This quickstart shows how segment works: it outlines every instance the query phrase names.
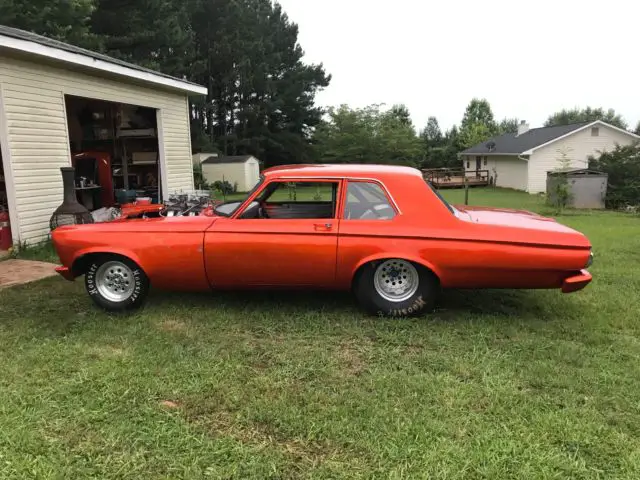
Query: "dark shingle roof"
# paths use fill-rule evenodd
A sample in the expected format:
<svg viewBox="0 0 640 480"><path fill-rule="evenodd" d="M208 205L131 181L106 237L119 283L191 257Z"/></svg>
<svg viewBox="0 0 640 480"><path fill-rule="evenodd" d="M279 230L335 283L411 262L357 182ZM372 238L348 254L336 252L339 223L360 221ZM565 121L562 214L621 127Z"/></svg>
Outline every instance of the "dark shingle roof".
<svg viewBox="0 0 640 480"><path fill-rule="evenodd" d="M113 64L143 72L152 74L169 79L175 80L195 86L200 86L198 84L143 67L117 59L108 56L56 40L30 32L2 25L0 25L0 35L22 40L36 43L45 46L85 56Z"/></svg>
<svg viewBox="0 0 640 480"><path fill-rule="evenodd" d="M519 154L567 134L584 126L593 122L585 122L575 124L536 128L528 130L527 132L519 136L513 133L509 133L494 137L486 141L471 147L460 153L465 154ZM494 148L490 151L487 146L490 142L494 142Z"/></svg>
<svg viewBox="0 0 640 480"><path fill-rule="evenodd" d="M244 163L253 157L250 155L245 155L243 156L225 156L217 157L211 156L200 163L204 164L217 164L240 163Z"/></svg>

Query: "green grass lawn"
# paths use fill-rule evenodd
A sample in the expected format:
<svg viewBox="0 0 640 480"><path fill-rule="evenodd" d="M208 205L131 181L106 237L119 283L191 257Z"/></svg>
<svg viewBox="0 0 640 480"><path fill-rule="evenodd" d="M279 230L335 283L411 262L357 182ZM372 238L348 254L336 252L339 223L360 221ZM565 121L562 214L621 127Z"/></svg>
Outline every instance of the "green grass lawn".
<svg viewBox="0 0 640 480"><path fill-rule="evenodd" d="M198 295L154 293L145 309L130 316L110 316L94 308L79 282L69 283L57 278L0 292L0 478L116 478L120 479L229 478L406 478L487 479L581 478L640 479L640 218L609 212L568 212L558 220L588 234L595 247L594 282L582 292L566 295L553 291L447 291L434 315L408 320L380 320L362 315L349 295L322 293L223 293ZM544 211L541 199L516 192L473 188L469 202ZM461 204L462 191L447 191L444 196Z"/></svg>

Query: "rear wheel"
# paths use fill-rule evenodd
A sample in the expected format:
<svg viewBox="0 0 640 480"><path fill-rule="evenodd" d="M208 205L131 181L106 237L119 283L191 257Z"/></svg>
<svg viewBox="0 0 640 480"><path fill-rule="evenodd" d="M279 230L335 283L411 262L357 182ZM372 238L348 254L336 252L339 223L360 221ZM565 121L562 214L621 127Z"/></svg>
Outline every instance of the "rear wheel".
<svg viewBox="0 0 640 480"><path fill-rule="evenodd" d="M395 317L404 316L414 316L426 311L432 310L438 293L438 281L432 273L423 267L407 260L401 259L386 259L367 264L360 271L355 281L354 290L356 296L361 305L370 313L385 316Z"/></svg>
<svg viewBox="0 0 640 480"><path fill-rule="evenodd" d="M98 305L108 311L123 311L137 308L142 304L149 290L149 280L143 270L134 262L124 257L110 255L97 257L90 262L85 275L85 287L93 301Z"/></svg>

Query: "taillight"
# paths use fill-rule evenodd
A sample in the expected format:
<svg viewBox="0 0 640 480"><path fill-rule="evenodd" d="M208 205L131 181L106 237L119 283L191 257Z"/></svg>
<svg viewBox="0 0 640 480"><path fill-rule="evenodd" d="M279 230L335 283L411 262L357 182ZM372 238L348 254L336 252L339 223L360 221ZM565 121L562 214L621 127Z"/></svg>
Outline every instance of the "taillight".
<svg viewBox="0 0 640 480"><path fill-rule="evenodd" d="M585 268L589 268L592 265L594 257L593 251L590 251L589 257L586 265Z"/></svg>

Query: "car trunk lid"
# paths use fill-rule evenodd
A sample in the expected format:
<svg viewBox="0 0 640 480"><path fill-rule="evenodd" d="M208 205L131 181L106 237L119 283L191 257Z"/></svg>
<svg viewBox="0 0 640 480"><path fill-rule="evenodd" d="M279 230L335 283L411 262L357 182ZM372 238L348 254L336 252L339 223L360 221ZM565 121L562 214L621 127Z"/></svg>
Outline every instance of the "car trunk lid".
<svg viewBox="0 0 640 480"><path fill-rule="evenodd" d="M579 247L590 247L589 241L583 234L569 227L557 222L554 218L545 217L533 212L522 210L499 208L460 206L454 207L461 212L460 219L481 225L493 225L522 230L532 230L530 236L526 239L526 243L555 243ZM534 233L543 231L552 235L544 235L545 241ZM509 238L508 234L505 239Z"/></svg>

